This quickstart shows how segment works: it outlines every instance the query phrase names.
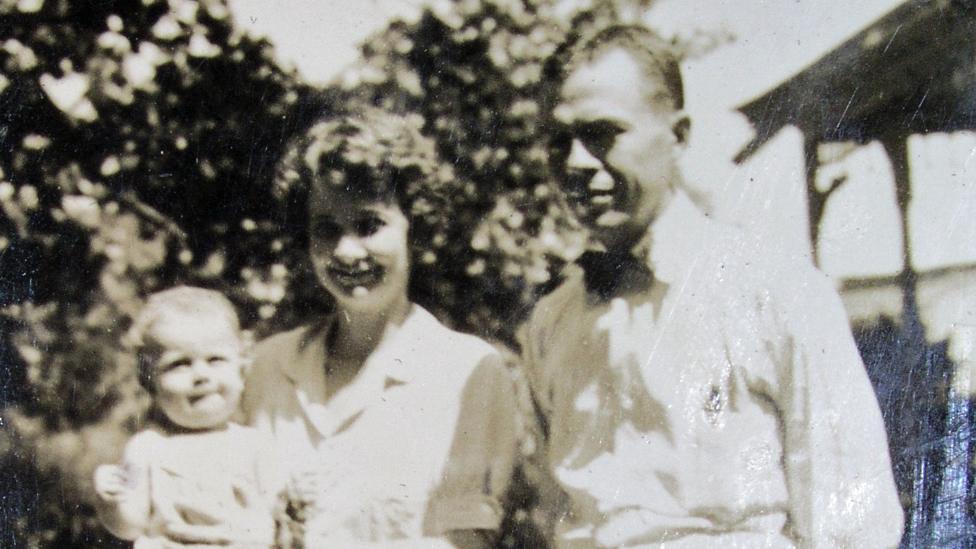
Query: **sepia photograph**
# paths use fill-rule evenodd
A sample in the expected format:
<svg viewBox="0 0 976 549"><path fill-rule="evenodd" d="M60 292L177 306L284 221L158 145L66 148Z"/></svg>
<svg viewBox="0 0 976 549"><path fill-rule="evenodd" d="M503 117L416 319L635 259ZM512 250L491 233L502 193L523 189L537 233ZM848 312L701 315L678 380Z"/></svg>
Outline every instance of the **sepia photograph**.
<svg viewBox="0 0 976 549"><path fill-rule="evenodd" d="M176 548L903 549L976 547L976 4L966 0L281 0L0 0L0 468L0 548Z"/></svg>

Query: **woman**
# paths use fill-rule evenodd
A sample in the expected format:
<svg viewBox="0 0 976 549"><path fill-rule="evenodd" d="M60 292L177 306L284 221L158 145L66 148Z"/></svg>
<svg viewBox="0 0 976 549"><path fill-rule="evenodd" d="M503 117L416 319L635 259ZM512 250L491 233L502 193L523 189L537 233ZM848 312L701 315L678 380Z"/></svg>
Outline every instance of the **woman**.
<svg viewBox="0 0 976 549"><path fill-rule="evenodd" d="M489 545L502 517L499 500L509 480L516 444L513 390L505 368L493 348L480 339L449 330L408 298L410 214L418 189L435 188L441 176L433 145L419 133L420 121L370 108L315 124L285 161L279 184L306 193L309 256L319 283L335 302L334 312L307 326L269 338L257 347L243 403L250 422L271 435L278 455L265 471L271 487L287 487L293 507L302 507L307 547L438 547Z"/></svg>

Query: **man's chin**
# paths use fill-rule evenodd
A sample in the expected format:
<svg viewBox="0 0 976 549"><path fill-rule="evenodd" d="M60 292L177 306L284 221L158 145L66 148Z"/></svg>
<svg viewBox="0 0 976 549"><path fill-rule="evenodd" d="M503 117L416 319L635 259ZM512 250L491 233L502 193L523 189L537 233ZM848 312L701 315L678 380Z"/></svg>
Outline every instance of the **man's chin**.
<svg viewBox="0 0 976 549"><path fill-rule="evenodd" d="M619 214L620 218L614 215L614 218L606 219L607 223L595 223L588 224L591 239L598 248L602 247L606 251L624 248L628 248L634 244L646 233L647 227L639 227L634 225L632 217L624 214ZM609 212L600 217L609 216L618 212Z"/></svg>
<svg viewBox="0 0 976 549"><path fill-rule="evenodd" d="M614 231L622 227L626 226L631 219L631 216L622 212L615 210L610 210L598 216L593 223L594 227L598 230Z"/></svg>
<svg viewBox="0 0 976 549"><path fill-rule="evenodd" d="M588 220L584 223L593 238L608 245L628 236L629 234L633 232L631 216L615 210L610 210Z"/></svg>

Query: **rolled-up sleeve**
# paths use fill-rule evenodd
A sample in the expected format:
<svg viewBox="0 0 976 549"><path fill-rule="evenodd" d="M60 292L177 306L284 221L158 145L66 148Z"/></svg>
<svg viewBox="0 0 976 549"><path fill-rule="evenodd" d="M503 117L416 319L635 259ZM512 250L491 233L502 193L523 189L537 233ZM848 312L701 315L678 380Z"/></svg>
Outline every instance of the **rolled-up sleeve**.
<svg viewBox="0 0 976 549"><path fill-rule="evenodd" d="M779 316L784 330L778 372L778 404L783 415L785 464L790 496L790 516L793 533L800 547L819 548L880 548L898 546L903 527L903 516L894 482L884 425L876 397L851 334L847 317L836 291L819 273L811 273L809 278L792 287L790 295L780 302Z"/></svg>
<svg viewBox="0 0 976 549"><path fill-rule="evenodd" d="M441 484L431 496L424 522L425 535L437 536L454 530L497 530L503 517L502 500L511 479L517 446L516 405L513 382L501 358L496 354L490 354L475 368L464 387L455 434Z"/></svg>

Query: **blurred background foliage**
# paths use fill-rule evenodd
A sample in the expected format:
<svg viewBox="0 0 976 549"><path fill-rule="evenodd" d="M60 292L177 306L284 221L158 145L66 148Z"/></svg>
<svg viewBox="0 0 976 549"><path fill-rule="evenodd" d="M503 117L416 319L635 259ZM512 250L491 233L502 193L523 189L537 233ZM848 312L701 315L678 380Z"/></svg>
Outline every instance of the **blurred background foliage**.
<svg viewBox="0 0 976 549"><path fill-rule="evenodd" d="M289 131L289 114L308 91L295 77L275 65L270 45L234 31L226 4L219 1L132 1L4 0L0 4L0 296L3 343L2 351L3 459L10 474L4 480L3 546L86 546L111 544L95 526L89 507L91 470L97 463L112 460L146 408L146 400L135 381L131 359L121 352L119 339L144 294L181 280L229 290L250 320L271 315L266 308L284 300L283 287L273 285L290 253L272 221L267 180Z"/></svg>
<svg viewBox="0 0 976 549"><path fill-rule="evenodd" d="M414 203L410 216L424 231L415 242L412 296L454 326L507 343L538 293L553 285L555 272L581 250L586 237L565 220L547 185L543 116L548 88L542 64L564 38L567 26L554 0L502 0L437 2L416 20L395 22L364 45L362 60L329 89L314 89L275 62L271 44L236 30L224 0L0 0L0 402L3 516L0 543L3 547L108 547L119 544L98 527L91 510L91 472L98 463L115 461L127 436L138 427L148 404L119 341L146 294L178 282L221 288L239 305L245 323L259 337L292 326L329 307L304 264L303 231L272 189L275 164L293 136L321 114L345 102L362 102L421 115L444 163L458 178L447 196ZM531 508L535 496L526 483L517 484L503 542L509 546L538 546L545 519ZM619 17L621 7L647 2L599 2L589 20Z"/></svg>

